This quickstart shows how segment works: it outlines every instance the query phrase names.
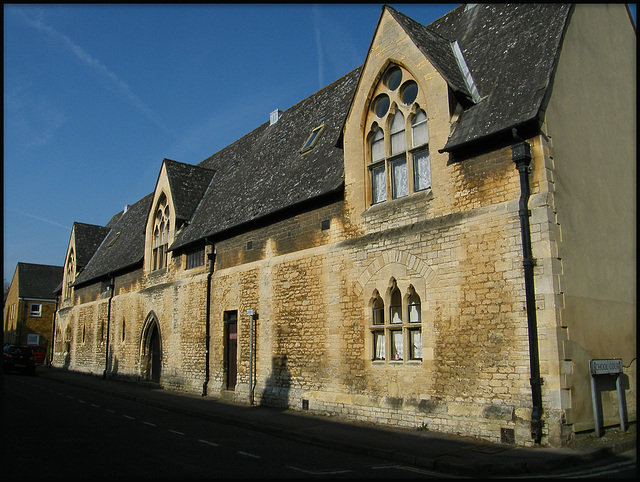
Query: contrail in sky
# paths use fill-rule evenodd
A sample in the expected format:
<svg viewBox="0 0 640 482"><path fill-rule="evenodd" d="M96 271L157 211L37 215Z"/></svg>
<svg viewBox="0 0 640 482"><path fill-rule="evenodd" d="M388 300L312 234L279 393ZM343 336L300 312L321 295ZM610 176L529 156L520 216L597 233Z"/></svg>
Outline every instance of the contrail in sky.
<svg viewBox="0 0 640 482"><path fill-rule="evenodd" d="M67 226L48 220L31 214L25 212L11 207L6 208L9 209L13 211L32 218L54 225L64 228L68 230L71 230L71 228Z"/></svg>
<svg viewBox="0 0 640 482"><path fill-rule="evenodd" d="M128 85L99 61L65 35L59 32L39 19L34 19L29 17L23 12L19 10L14 10L19 13L30 26L40 31L45 32L60 40L84 63L92 68L105 78L112 84L142 112L168 134L174 135L161 121L157 115L148 107L144 104L140 98L133 93Z"/></svg>

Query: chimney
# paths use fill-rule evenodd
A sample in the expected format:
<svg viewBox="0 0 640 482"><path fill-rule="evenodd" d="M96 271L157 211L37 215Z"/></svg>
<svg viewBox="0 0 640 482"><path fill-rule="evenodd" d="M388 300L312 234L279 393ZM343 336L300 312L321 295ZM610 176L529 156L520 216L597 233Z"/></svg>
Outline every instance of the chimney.
<svg viewBox="0 0 640 482"><path fill-rule="evenodd" d="M279 119L282 114L283 111L277 109L270 113L270 125L272 125L276 123Z"/></svg>

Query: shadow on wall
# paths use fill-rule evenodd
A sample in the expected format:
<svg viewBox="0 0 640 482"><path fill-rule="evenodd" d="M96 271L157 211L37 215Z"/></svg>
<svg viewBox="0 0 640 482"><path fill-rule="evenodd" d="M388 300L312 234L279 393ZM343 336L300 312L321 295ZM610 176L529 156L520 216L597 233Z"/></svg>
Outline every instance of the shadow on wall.
<svg viewBox="0 0 640 482"><path fill-rule="evenodd" d="M291 380L290 374L287 368L287 355L272 357L272 367L271 372L267 380L260 399L260 405L283 408L289 408L289 395Z"/></svg>

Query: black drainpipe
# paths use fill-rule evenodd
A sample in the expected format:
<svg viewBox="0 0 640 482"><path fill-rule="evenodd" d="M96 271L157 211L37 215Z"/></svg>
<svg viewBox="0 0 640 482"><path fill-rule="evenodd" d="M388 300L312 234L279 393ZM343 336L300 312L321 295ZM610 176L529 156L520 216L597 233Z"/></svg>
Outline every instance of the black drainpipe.
<svg viewBox="0 0 640 482"><path fill-rule="evenodd" d="M48 367L51 368L54 355L55 339L55 334L56 320L59 307L59 303L61 295L60 296L56 295L56 299L55 310L53 316L52 325L52 329L50 341L50 350L48 354L48 359L46 362Z"/></svg>
<svg viewBox="0 0 640 482"><path fill-rule="evenodd" d="M210 355L209 351L210 339L210 308L211 294L212 276L214 271L215 257L215 251L214 244L205 239L205 248L208 243L211 247L211 251L207 256L209 263L209 272L207 276L206 299L205 339L205 378L202 391L202 396L207 396L207 390L210 373Z"/></svg>
<svg viewBox="0 0 640 482"><path fill-rule="evenodd" d="M110 277L109 286L110 295L108 303L107 322L106 342L105 357L105 367L103 373L103 379L106 379L107 375L108 368L109 362L109 351L110 329L110 324L111 306L114 295L115 280L114 277Z"/></svg>
<svg viewBox="0 0 640 482"><path fill-rule="evenodd" d="M529 144L523 141L511 146L512 152L512 159L515 164L520 176L521 193L519 208L523 253L523 262L525 281L526 306L527 314L529 344L532 399L533 406L531 418L531 435L537 444L541 442L542 432L542 401L541 386L543 382L540 375L538 348L537 321L536 313L533 269L536 263L532 256L531 240L529 218L531 214L528 208L528 202L530 194L529 179L531 155L531 148Z"/></svg>

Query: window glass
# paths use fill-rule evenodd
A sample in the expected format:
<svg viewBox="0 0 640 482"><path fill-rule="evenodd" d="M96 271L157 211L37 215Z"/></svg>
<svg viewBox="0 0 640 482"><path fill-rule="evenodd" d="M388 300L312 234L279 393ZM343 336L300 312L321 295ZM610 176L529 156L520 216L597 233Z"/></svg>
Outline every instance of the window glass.
<svg viewBox="0 0 640 482"><path fill-rule="evenodd" d="M384 324L384 303L381 298L378 294L373 304L373 323L378 325L380 324Z"/></svg>
<svg viewBox="0 0 640 482"><path fill-rule="evenodd" d="M374 109L377 116L381 118L385 116L388 110L390 105L390 101L389 96L385 94L380 94L382 95L378 96L374 102Z"/></svg>
<svg viewBox="0 0 640 482"><path fill-rule="evenodd" d="M32 303L30 306L30 316L34 316L37 317L41 316L41 306L43 305L36 303Z"/></svg>
<svg viewBox="0 0 640 482"><path fill-rule="evenodd" d="M413 154L414 185L415 192L431 187L430 168L430 161L428 149L421 151Z"/></svg>
<svg viewBox="0 0 640 482"><path fill-rule="evenodd" d="M200 266L204 265L204 258L205 260L204 251L204 247L203 247L187 253L186 262L186 269L191 269Z"/></svg>
<svg viewBox="0 0 640 482"><path fill-rule="evenodd" d="M386 78L386 84L388 88L392 91L396 90L400 84L402 80L402 73L401 69L396 66L391 68L387 71Z"/></svg>
<svg viewBox="0 0 640 482"><path fill-rule="evenodd" d="M412 143L413 147L415 147L428 143L428 138L427 119L426 115L424 111L420 110L413 119L412 124Z"/></svg>
<svg viewBox="0 0 640 482"><path fill-rule="evenodd" d="M377 331L373 333L374 339L374 359L383 360L385 359L385 349L386 351L385 343L385 335L383 331Z"/></svg>
<svg viewBox="0 0 640 482"><path fill-rule="evenodd" d="M375 204L386 200L386 190L385 173L385 169L384 165L372 169L372 202Z"/></svg>
<svg viewBox="0 0 640 482"><path fill-rule="evenodd" d="M392 178L392 196L394 199L408 195L408 178L406 158L404 157L393 162L391 170Z"/></svg>
<svg viewBox="0 0 640 482"><path fill-rule="evenodd" d="M422 352L421 329L413 329L409 331L410 358L411 359L422 359Z"/></svg>
<svg viewBox="0 0 640 482"><path fill-rule="evenodd" d="M414 102L417 96L418 91L418 87L416 82L412 80L405 82L402 88L402 94L401 92L402 101L406 106Z"/></svg>
<svg viewBox="0 0 640 482"><path fill-rule="evenodd" d="M384 133L382 129L378 128L374 134L371 141L371 154L372 162L375 162L384 158Z"/></svg>
<svg viewBox="0 0 640 482"><path fill-rule="evenodd" d="M390 332L391 334L391 358L394 360L401 360L404 358L403 353L403 332L400 330L395 330Z"/></svg>
<svg viewBox="0 0 640 482"><path fill-rule="evenodd" d="M400 291L397 287L391 292L391 296L390 317L390 322L395 324L396 323L402 323L402 303Z"/></svg>
<svg viewBox="0 0 640 482"><path fill-rule="evenodd" d="M405 127L404 115L399 110L393 117L390 127L391 155L395 155L405 151L406 150Z"/></svg>

